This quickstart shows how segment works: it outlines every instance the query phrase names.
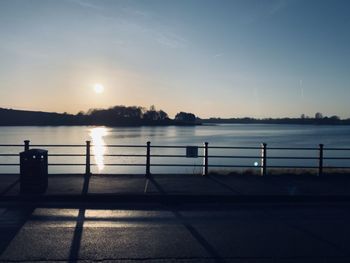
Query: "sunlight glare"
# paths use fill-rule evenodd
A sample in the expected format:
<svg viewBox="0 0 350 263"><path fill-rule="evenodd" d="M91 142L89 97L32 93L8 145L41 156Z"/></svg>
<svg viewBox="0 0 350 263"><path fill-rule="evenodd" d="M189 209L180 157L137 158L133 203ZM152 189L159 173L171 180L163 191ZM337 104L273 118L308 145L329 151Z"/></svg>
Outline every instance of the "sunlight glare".
<svg viewBox="0 0 350 263"><path fill-rule="evenodd" d="M101 127L95 127L97 128L92 128L90 131L90 135L92 139L92 141L93 147L92 147L95 159L95 164L96 162L99 171L102 171L104 168L104 155L107 151L106 147L104 146L106 145L103 139L103 137L107 135L109 133L108 132L107 128Z"/></svg>

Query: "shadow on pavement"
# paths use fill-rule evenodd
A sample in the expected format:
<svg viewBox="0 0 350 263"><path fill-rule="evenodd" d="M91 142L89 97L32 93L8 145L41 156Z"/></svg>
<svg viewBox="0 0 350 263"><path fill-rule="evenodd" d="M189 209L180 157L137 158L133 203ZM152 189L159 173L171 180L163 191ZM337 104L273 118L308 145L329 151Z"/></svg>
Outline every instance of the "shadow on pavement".
<svg viewBox="0 0 350 263"><path fill-rule="evenodd" d="M35 208L33 207L24 207L20 208L7 208L1 215L1 221L3 221L2 225L7 225L8 227L1 229L0 248L0 258L3 253L4 253L11 242L16 236L20 231L24 225L28 220L31 216Z"/></svg>
<svg viewBox="0 0 350 263"><path fill-rule="evenodd" d="M71 246L69 256L69 262L72 263L78 262L79 256L79 252L80 250L83 231L84 223L85 218L86 208L80 208L79 211L75 228L74 232ZM87 174L85 175L84 176L84 182L82 191L82 195L85 196L88 194L91 175L92 174Z"/></svg>
<svg viewBox="0 0 350 263"><path fill-rule="evenodd" d="M6 188L1 191L0 196L4 196L14 188L20 181L19 177L18 179L17 179L13 182L10 183Z"/></svg>
<svg viewBox="0 0 350 263"><path fill-rule="evenodd" d="M205 250L210 256L210 257L215 259L215 262L220 263L224 263L225 261L218 253L215 249L191 224L185 222L185 218L181 215L181 213L174 208L169 208L170 211L174 214L175 218L181 222L181 223L188 231L192 236ZM166 193L164 189L158 184L151 175L148 178L149 181L154 184L159 193L163 194L161 195L166 195Z"/></svg>

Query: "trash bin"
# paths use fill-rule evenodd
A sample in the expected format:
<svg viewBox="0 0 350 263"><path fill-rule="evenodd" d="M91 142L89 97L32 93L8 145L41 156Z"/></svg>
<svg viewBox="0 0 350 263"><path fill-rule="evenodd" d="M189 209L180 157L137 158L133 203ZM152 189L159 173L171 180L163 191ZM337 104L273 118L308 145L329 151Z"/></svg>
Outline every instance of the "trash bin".
<svg viewBox="0 0 350 263"><path fill-rule="evenodd" d="M20 193L29 193L34 194L39 193L43 193L46 191L48 183L48 151L40 149L31 149L20 153Z"/></svg>

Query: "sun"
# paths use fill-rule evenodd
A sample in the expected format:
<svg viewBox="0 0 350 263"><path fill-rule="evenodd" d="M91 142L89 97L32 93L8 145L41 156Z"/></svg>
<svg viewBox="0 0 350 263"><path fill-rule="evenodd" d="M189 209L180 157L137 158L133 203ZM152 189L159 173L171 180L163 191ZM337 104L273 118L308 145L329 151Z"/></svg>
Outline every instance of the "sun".
<svg viewBox="0 0 350 263"><path fill-rule="evenodd" d="M98 83L94 84L93 88L95 92L96 93L101 94L99 93L103 93L104 89L104 86L102 84Z"/></svg>

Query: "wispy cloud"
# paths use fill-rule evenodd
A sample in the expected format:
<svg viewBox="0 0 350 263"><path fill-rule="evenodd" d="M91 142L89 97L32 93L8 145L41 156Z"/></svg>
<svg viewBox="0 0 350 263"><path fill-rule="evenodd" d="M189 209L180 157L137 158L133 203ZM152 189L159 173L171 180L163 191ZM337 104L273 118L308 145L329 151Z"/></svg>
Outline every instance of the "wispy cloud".
<svg viewBox="0 0 350 263"><path fill-rule="evenodd" d="M152 18L152 13L146 11L133 8L127 7L123 7L122 10L125 14L132 16L140 17L143 18L148 19Z"/></svg>
<svg viewBox="0 0 350 263"><path fill-rule="evenodd" d="M183 37L176 33L165 25L158 25L159 23L152 12L142 10L132 7L119 7L117 11L119 11L112 14L102 5L98 5L91 1L85 0L65 0L85 8L98 11L95 15L108 21L108 25L112 27L121 29L125 32L127 31L136 35L143 35L162 46L173 49L183 48L188 45L188 41ZM123 44L126 41L120 40Z"/></svg>
<svg viewBox="0 0 350 263"><path fill-rule="evenodd" d="M269 12L270 15L273 15L283 10L288 6L289 2L288 0L277 0L277 1L273 3L270 7Z"/></svg>
<svg viewBox="0 0 350 263"><path fill-rule="evenodd" d="M265 1L261 2L264 4L256 4L255 7L247 9L247 11L242 13L241 16L241 22L245 24L251 24L256 23L261 20L274 15L286 9L293 1L294 0L274 0L274 1L267 2L269 1Z"/></svg>
<svg viewBox="0 0 350 263"><path fill-rule="evenodd" d="M69 1L80 6L84 8L87 8L97 10L103 10L104 8L102 6L94 4L89 1L85 0L67 0Z"/></svg>
<svg viewBox="0 0 350 263"><path fill-rule="evenodd" d="M187 40L182 37L170 32L168 32L154 31L155 40L162 45L171 48L183 48L187 46Z"/></svg>
<svg viewBox="0 0 350 263"><path fill-rule="evenodd" d="M218 58L223 56L225 54L221 53L218 53L214 55L213 58Z"/></svg>
<svg viewBox="0 0 350 263"><path fill-rule="evenodd" d="M133 8L128 7L122 9L124 14L128 16L124 19L124 25L129 24L135 29L137 29L144 34L145 34L159 44L166 47L174 49L186 47L188 43L186 39L173 31L173 30L165 25L159 25L157 20L155 14L148 11L141 10Z"/></svg>

